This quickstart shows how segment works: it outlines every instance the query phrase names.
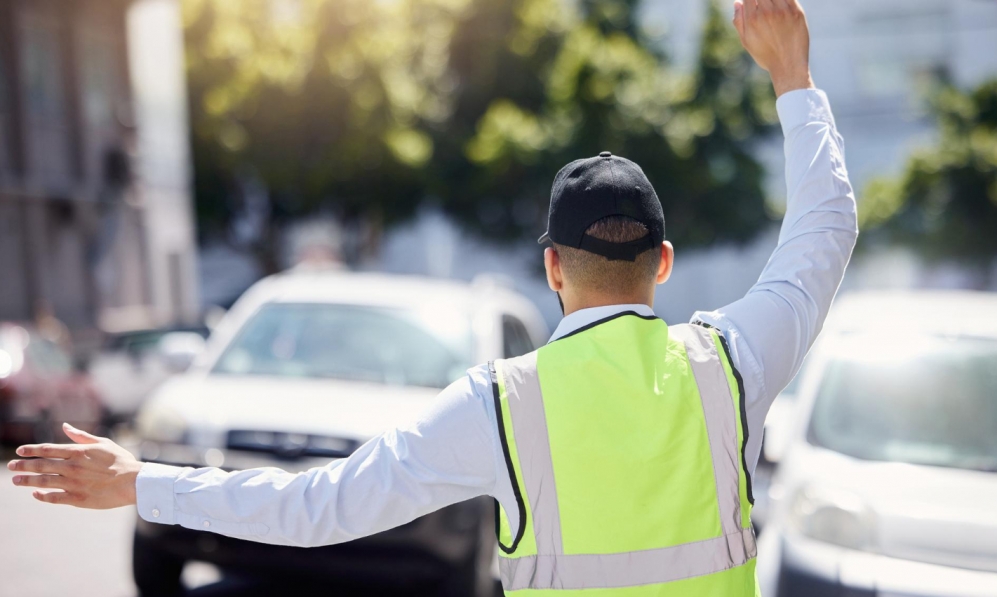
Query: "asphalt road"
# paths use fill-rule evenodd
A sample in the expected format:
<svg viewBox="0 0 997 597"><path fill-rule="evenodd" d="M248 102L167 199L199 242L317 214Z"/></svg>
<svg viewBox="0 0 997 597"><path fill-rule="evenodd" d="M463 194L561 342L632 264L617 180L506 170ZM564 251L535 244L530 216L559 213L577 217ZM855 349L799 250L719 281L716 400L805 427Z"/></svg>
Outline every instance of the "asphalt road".
<svg viewBox="0 0 997 597"><path fill-rule="evenodd" d="M41 503L31 497L31 489L16 487L10 482L14 474L6 468L6 462L17 457L12 449L0 450L0 581L0 597L135 597L136 591L131 572L131 546L136 514L133 508L98 511L80 509ZM183 577L186 586L193 590L190 597L237 597L275 594L267 588L220 581L221 574L214 566L192 561L185 566Z"/></svg>
<svg viewBox="0 0 997 597"><path fill-rule="evenodd" d="M106 511L92 511L41 503L33 499L28 488L15 487L11 482L12 475L5 463L15 456L11 450L4 450L0 470L0 597L45 597L49 596L98 597L133 597L135 593L130 570L130 550L134 511L126 508Z"/></svg>
<svg viewBox="0 0 997 597"><path fill-rule="evenodd" d="M131 575L131 547L135 516L134 508L97 511L41 503L31 498L31 489L14 486L11 481L13 473L6 469L6 462L16 457L12 450L2 450L0 454L0 560L0 597L135 597L136 591ZM188 563L184 570L184 584L193 590L189 597L250 597L286 594L284 582L279 590L256 583L247 585L231 580L219 583L220 575L215 567L201 563ZM335 586L333 593L347 597L370 594L367 590ZM314 594L309 589L295 589L299 597ZM330 587L325 584L317 594L328 595ZM497 587L496 596L502 591Z"/></svg>

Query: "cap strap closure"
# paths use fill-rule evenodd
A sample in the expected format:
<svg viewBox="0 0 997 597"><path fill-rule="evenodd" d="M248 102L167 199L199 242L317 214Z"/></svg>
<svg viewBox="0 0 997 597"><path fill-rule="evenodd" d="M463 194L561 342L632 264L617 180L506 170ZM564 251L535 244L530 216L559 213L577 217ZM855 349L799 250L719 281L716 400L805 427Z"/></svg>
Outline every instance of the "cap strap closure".
<svg viewBox="0 0 997 597"><path fill-rule="evenodd" d="M656 246L651 234L635 240L623 243L616 243L607 241L585 234L582 238L578 248L590 252L603 256L612 261L635 261L638 255L652 249Z"/></svg>

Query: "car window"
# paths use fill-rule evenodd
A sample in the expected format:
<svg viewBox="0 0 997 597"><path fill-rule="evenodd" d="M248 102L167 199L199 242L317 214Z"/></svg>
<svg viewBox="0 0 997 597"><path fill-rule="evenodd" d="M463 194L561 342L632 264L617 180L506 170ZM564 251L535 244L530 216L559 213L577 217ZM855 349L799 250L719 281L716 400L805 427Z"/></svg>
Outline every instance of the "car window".
<svg viewBox="0 0 997 597"><path fill-rule="evenodd" d="M511 315L505 314L502 319L503 347L504 358L514 358L528 353L535 349L532 341L524 324L517 318Z"/></svg>
<svg viewBox="0 0 997 597"><path fill-rule="evenodd" d="M785 388L782 390L781 395L790 398L795 398L799 388L800 381L803 376L803 368L801 368Z"/></svg>
<svg viewBox="0 0 997 597"><path fill-rule="evenodd" d="M825 370L811 417L808 438L811 443L851 456L864 459L997 471L997 357L997 341L977 338L944 338L926 336L912 338L865 337L851 341L832 357Z"/></svg>
<svg viewBox="0 0 997 597"><path fill-rule="evenodd" d="M214 373L344 379L398 385L442 388L463 375L471 364L472 342L468 315L449 310L392 309L362 306L327 304L268 304L247 321L213 368Z"/></svg>

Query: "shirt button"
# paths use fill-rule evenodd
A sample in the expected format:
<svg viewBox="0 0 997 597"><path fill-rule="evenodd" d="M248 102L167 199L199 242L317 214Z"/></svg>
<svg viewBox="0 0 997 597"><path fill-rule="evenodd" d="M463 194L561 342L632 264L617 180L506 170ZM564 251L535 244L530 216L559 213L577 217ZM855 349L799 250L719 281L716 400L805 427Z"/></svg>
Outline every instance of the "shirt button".
<svg viewBox="0 0 997 597"><path fill-rule="evenodd" d="M211 524L210 521L206 520L203 523L204 528L209 528Z"/></svg>
<svg viewBox="0 0 997 597"><path fill-rule="evenodd" d="M158 509L153 509L151 513L154 518L158 518L160 515L160 510Z"/></svg>

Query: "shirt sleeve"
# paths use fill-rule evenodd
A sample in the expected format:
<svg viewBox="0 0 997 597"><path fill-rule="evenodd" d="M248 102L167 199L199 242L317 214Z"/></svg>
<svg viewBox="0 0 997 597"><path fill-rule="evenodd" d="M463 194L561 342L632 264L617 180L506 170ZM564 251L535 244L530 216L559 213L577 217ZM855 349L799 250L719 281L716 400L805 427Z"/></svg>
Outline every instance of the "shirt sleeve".
<svg viewBox="0 0 997 597"><path fill-rule="evenodd" d="M739 300L716 311L695 313L692 322L703 322L718 328L730 346L733 360L744 380L749 436L745 454L752 470L758 460L765 417L774 399L795 375L820 331L843 276L858 235L855 199L845 164L843 140L837 131L828 100L823 90L810 89L789 92L778 98L777 107L785 139L786 179L788 195L787 208L776 247L756 284Z"/></svg>
<svg viewBox="0 0 997 597"><path fill-rule="evenodd" d="M341 543L393 528L448 505L494 492L496 481L493 424L487 410L488 404L475 392L469 375L447 387L424 417L407 426L389 431L363 445L348 458L295 474L271 467L230 472L215 468L183 468L145 463L136 481L138 515L147 521L209 531L239 538L280 545L313 546Z"/></svg>

